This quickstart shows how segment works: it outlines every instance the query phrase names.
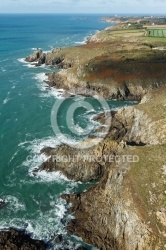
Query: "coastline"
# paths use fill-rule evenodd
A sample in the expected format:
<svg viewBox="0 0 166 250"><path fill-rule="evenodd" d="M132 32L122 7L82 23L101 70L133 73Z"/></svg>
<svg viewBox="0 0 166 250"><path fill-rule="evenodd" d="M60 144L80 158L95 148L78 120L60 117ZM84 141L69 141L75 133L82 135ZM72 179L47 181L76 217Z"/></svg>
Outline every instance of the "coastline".
<svg viewBox="0 0 166 250"><path fill-rule="evenodd" d="M136 154L141 161L137 163L119 161L107 162L103 161L94 164L84 161L77 164L64 163L58 164L51 159L41 166L38 170L55 171L62 171L68 178L81 181L99 180L98 184L92 187L83 193L65 195L61 196L69 203L73 203L70 212L74 213L74 217L67 227L70 233L80 236L84 241L102 249L129 249L133 250L140 249L163 249L164 245L165 210L164 191L164 182L159 181L162 174L165 157L164 153L166 141L166 120L163 114L165 110L165 93L166 87L165 65L166 57L158 51L154 53L149 42L144 37L144 31L136 31L131 35L131 30L118 34L112 30L107 29L89 38L87 44L72 48L56 49L46 56L45 63L62 70L58 73L48 74L48 84L52 87L61 88L76 94L86 95L92 89L105 98L121 100L136 100L141 102L133 107L123 108L112 114L112 121L110 131L102 143L92 148L92 152L88 150L76 150L66 146L61 146L55 149L42 149L46 154L52 157L65 154L69 155L71 158L77 154L102 156L112 154L121 158L125 154L131 155ZM155 166L157 166L153 180L149 181L150 176ZM146 169L146 174L142 177L142 171ZM162 161L157 155L162 153ZM147 192L143 191L145 182ZM107 80L111 75L111 83ZM145 159L147 152L149 159ZM154 165L150 165L153 158ZM118 43L123 39L123 44ZM154 42L154 47L159 43ZM112 66L114 71L109 70ZM158 193L163 194L158 197ZM92 75L90 79L88 75Z"/></svg>
<svg viewBox="0 0 166 250"><path fill-rule="evenodd" d="M122 249L125 245L125 249L153 249L154 245L162 249L165 236L161 236L155 237L156 229L153 232L153 227L149 224L147 218L144 223L144 207L146 207L146 201L142 201L142 195L140 190L135 190L138 184L131 173L132 166L130 164L116 163L111 164L103 162L99 164L92 164L80 162L80 166L73 165L70 173L67 173L68 166L56 166L54 170L50 170L50 163L45 162L45 167L46 171L55 171L59 170L72 179L79 181L84 181L99 180L98 184L82 194L64 195L65 199L73 204L72 213L75 213L75 218L69 224L68 229L70 232L82 237L84 241L104 249ZM62 69L59 73L48 74L49 82L45 81L49 86L64 89L76 94L87 95L90 89L99 93L105 98L124 100L136 100L142 102L138 106L129 108L124 108L116 112L113 117L113 124L107 138L92 152L83 151L82 154L111 154L119 154L130 153L138 150L141 158L145 151L151 150L154 154L164 151L165 139L165 118L159 119L159 115L163 115L164 100L165 96L164 94L165 88L157 89L165 85L165 81L164 68L157 76L153 76L145 83L140 83L135 88L134 84L124 84L120 87L107 85L107 79L102 80L101 84L95 81L87 82L85 73L89 74L89 69L96 73L105 60L110 61L108 57L99 58L99 64L94 64L86 66L91 60L98 59L103 53L96 53L94 58L93 56L80 63L80 58L72 60L68 56L69 52L73 58L74 53L72 48L71 48L57 50L52 53L40 53L38 64L45 64ZM106 46L104 53L108 50L108 44L101 40L100 35L102 32L93 36L87 44L82 47L78 47L78 54L80 48L88 51L92 49L100 51L102 45ZM74 152L68 147L63 146L56 149L44 149L48 155L54 155L67 152L70 156L78 152ZM158 208L157 212L159 220L163 221L165 211ZM117 59L116 67L123 65L119 63L122 58L116 57L114 62L107 65L112 66ZM129 59L129 64L126 64L128 70L135 59L126 57L125 62ZM154 87L163 100L157 100L155 91L150 92ZM150 109L160 111L156 117L148 111ZM162 77L157 85L156 82L160 73ZM123 74L125 69L120 72L119 77ZM152 78L155 79L153 83L149 83ZM160 130L159 120L162 128L162 134ZM141 177L141 173L138 173L137 179ZM138 119L142 120L138 126ZM161 233L163 228L159 225ZM128 179L128 173L132 176ZM143 72L145 77L146 68ZM94 79L94 74L90 79ZM134 189L137 197L133 193ZM161 196L161 201L165 198ZM151 62L147 61L144 65ZM149 47L146 44L144 48ZM164 207L163 203L160 208ZM87 72L84 70L88 68ZM162 63L164 64L165 58ZM133 79L132 76L129 80ZM145 50L149 53L149 50ZM161 239L159 243L158 239Z"/></svg>

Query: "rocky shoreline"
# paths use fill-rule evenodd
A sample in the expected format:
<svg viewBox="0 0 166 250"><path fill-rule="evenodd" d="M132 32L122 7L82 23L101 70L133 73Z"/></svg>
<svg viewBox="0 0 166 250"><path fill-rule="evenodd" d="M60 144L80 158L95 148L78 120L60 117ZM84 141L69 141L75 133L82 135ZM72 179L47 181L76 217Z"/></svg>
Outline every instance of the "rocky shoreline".
<svg viewBox="0 0 166 250"><path fill-rule="evenodd" d="M115 30L111 30L104 30L91 37L87 40L87 44L79 46L59 49L61 48L55 49L51 52L46 54L40 50L26 58L26 61L38 66L45 64L55 68L61 69L58 73L47 73L48 79L47 84L51 87L55 87L58 89L63 89L69 92L86 95L90 91L95 91L103 97L108 99L127 100L136 100L140 101L144 95L152 89L160 87L165 85L166 78L165 73L166 67L165 62L166 54L164 50L158 50L152 49L159 45L159 42L153 42L153 44L144 37L144 30L139 30L134 33L126 30L119 33Z"/></svg>
<svg viewBox="0 0 166 250"><path fill-rule="evenodd" d="M0 249L5 250L13 249L13 250L17 249L26 250L30 249L31 250L44 250L48 249L48 243L47 245L44 241L32 239L30 235L26 234L25 231L19 231L13 228L9 228L8 230L4 231L0 231Z"/></svg>
<svg viewBox="0 0 166 250"><path fill-rule="evenodd" d="M68 48L56 49L45 55L41 50L25 59L39 66L43 63L62 70L57 73L48 73L48 86L64 89L72 93L86 95L90 90L95 91L105 98L121 100L136 100L141 102L133 107L126 107L112 113L112 121L108 135L101 143L89 150L82 149L78 150L63 145L55 149L51 148L43 149L41 153L51 157L37 170L60 171L70 179L85 182L95 180L99 183L83 193L63 195L67 202L72 204L71 212L76 216L67 226L70 233L80 236L84 241L104 250L144 250L162 250L166 248L165 242L166 238L166 204L165 200L166 190L165 184L166 166L166 77L166 52L152 49L158 46L166 46L162 42L148 40L144 35L144 31L138 30L131 32L125 29L125 32L106 29L90 38L86 45ZM78 155L82 156L87 155L93 155L102 160L93 162L83 160L76 163L70 162L58 162L54 159L58 156L67 155L72 158ZM112 156L112 161L105 159L104 156ZM102 115L96 119L102 121ZM133 161L135 155L139 161ZM123 156L130 156L127 160Z"/></svg>

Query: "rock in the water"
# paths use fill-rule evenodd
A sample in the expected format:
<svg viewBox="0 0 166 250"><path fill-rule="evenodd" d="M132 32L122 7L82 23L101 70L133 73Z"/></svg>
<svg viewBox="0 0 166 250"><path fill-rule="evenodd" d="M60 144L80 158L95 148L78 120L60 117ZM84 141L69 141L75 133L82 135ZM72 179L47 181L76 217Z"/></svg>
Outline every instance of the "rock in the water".
<svg viewBox="0 0 166 250"><path fill-rule="evenodd" d="M44 53L43 52L43 51L39 49L40 50L36 50L38 51L34 53L33 54L28 56L26 59L26 61L31 63L33 63L31 62L36 63L36 65L40 65L45 63L46 58L46 54Z"/></svg>
<svg viewBox="0 0 166 250"><path fill-rule="evenodd" d="M5 231L0 231L0 250L46 250L46 249L48 246L47 245L44 241L32 239L29 235L25 234L25 232L16 230L17 229L10 228L9 230Z"/></svg>
<svg viewBox="0 0 166 250"><path fill-rule="evenodd" d="M43 170L51 172L55 171L59 171L63 173L67 178L85 182L100 179L103 175L104 171L108 164L107 161L108 159L103 156L108 156L111 152L114 153L118 146L118 144L109 139L108 140L102 141L96 146L89 149L81 149L71 148L70 146L64 145L60 146L55 149L47 148L43 149L41 152L51 157L39 167L38 172ZM38 170L36 168L35 172ZM90 139L88 142L90 143Z"/></svg>
<svg viewBox="0 0 166 250"><path fill-rule="evenodd" d="M1 199L0 200L0 208L3 208L6 204L5 200Z"/></svg>
<svg viewBox="0 0 166 250"><path fill-rule="evenodd" d="M60 233L60 235L57 235L56 239L56 243L61 243L63 239L63 237Z"/></svg>

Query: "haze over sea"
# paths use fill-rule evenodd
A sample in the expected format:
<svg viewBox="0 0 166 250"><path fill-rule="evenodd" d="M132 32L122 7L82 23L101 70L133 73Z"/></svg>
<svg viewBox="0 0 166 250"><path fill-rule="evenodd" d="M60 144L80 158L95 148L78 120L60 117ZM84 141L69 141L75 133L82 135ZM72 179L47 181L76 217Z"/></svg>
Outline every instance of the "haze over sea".
<svg viewBox="0 0 166 250"><path fill-rule="evenodd" d="M62 220L65 216L65 203L59 198L61 193L65 193L82 190L89 187L90 183L84 184L71 182L58 173L51 174L43 172L34 176L32 173L32 169L40 165L46 158L44 155L40 155L40 150L45 146L55 147L58 143L54 133L51 127L50 116L52 107L59 94L56 90L48 90L43 81L45 77L43 73L54 71L48 67L34 67L31 65L23 62L23 58L32 53L36 48L40 48L45 51L49 51L56 47L72 46L81 44L86 37L92 35L98 30L106 28L109 25L100 21L101 15L39 15L4 14L0 16L0 122L0 198L6 200L7 204L4 208L0 209L0 228L7 228L10 226L21 228L26 228L27 232L33 233L32 237L49 240L52 235L60 233L66 234Z"/></svg>

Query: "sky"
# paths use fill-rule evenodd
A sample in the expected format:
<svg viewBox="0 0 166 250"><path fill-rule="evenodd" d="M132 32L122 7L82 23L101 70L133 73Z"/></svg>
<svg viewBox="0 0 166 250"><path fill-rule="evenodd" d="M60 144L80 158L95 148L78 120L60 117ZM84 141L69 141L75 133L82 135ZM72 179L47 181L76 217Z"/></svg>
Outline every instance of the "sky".
<svg viewBox="0 0 166 250"><path fill-rule="evenodd" d="M108 13L112 14L125 13L143 13L166 14L166 0L126 0L0 0L0 13Z"/></svg>

